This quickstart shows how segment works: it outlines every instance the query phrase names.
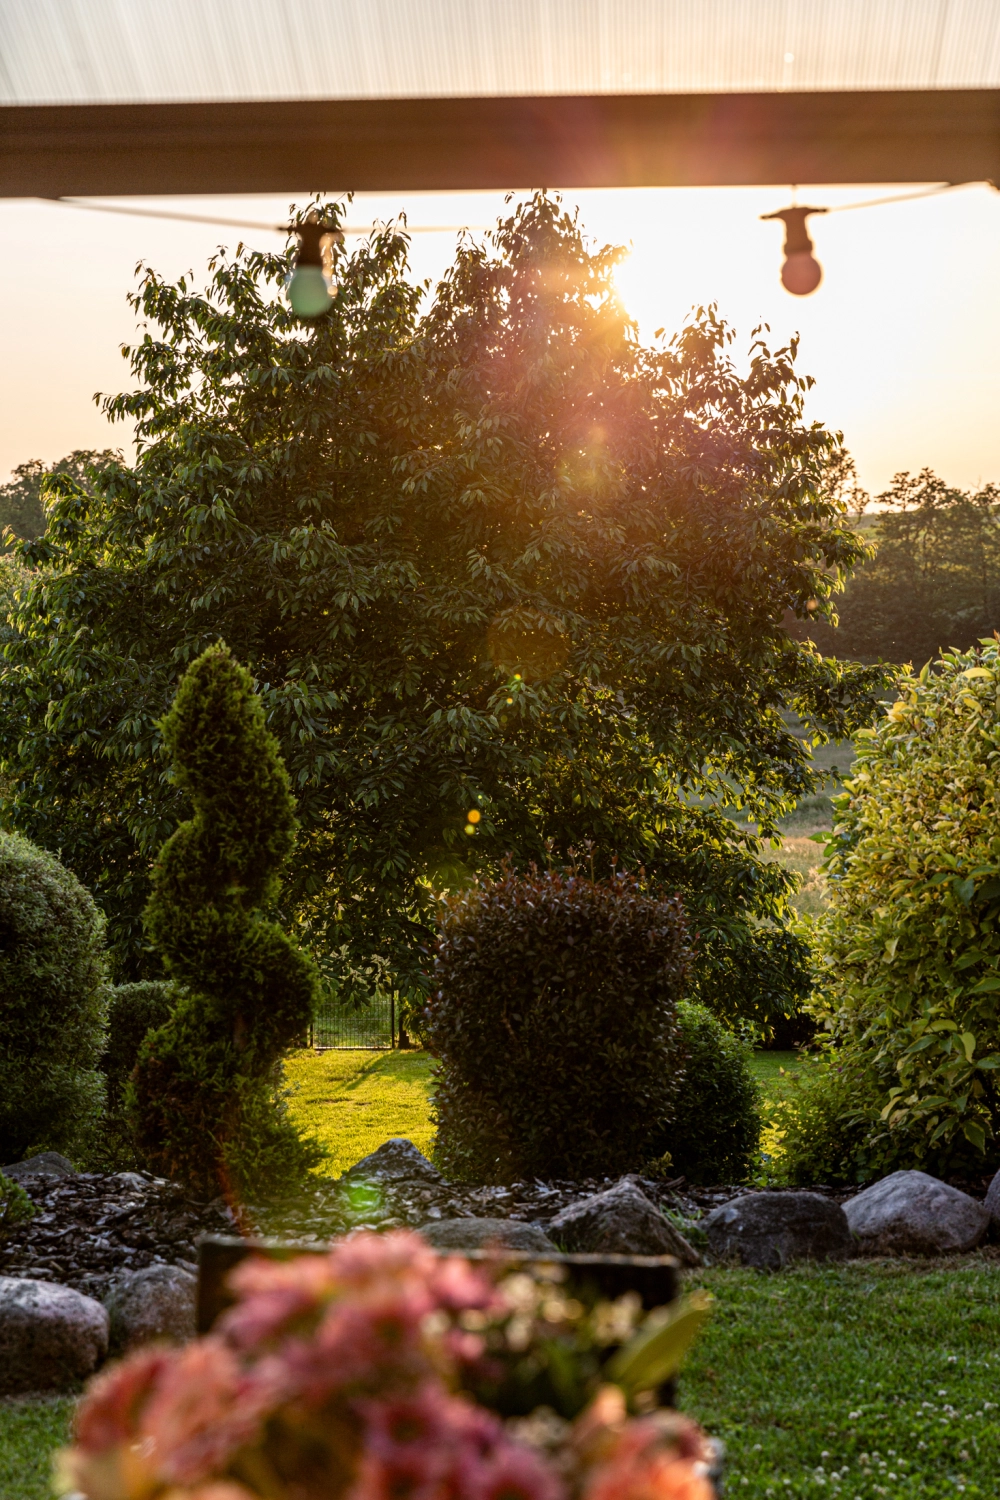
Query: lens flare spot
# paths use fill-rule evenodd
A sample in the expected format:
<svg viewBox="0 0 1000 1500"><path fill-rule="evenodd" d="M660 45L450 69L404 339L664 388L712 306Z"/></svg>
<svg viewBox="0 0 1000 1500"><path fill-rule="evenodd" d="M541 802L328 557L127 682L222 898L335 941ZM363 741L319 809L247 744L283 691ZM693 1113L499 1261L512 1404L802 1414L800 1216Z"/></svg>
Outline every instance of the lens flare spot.
<svg viewBox="0 0 1000 1500"><path fill-rule="evenodd" d="M480 822L481 818L481 812L477 809L471 809L467 815L467 822L474 825Z"/></svg>

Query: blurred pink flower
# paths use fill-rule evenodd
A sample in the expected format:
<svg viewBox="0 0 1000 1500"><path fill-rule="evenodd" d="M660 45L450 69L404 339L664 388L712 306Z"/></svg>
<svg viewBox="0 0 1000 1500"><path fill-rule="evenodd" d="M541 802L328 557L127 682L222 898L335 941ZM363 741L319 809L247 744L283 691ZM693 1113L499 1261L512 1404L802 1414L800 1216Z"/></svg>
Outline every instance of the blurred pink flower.
<svg viewBox="0 0 1000 1500"><path fill-rule="evenodd" d="M330 1257L314 1255L283 1262L255 1256L248 1257L230 1273L229 1284L241 1300L223 1315L218 1324L219 1333L238 1350L254 1350L292 1331L307 1332L312 1321L338 1289Z"/></svg>
<svg viewBox="0 0 1000 1500"><path fill-rule="evenodd" d="M694 1423L675 1415L667 1424L651 1418L628 1421L617 1435L610 1455L591 1469L582 1490L582 1500L714 1500L714 1491L706 1476L707 1449L702 1434Z"/></svg>
<svg viewBox="0 0 1000 1500"><path fill-rule="evenodd" d="M274 1380L258 1380L243 1368L232 1351L216 1337L208 1336L186 1347L161 1371L156 1387L141 1417L140 1431L151 1443L153 1461L167 1482L189 1485L207 1479L224 1467L235 1450L257 1438L263 1419L274 1406L277 1390Z"/></svg>
<svg viewBox="0 0 1000 1500"><path fill-rule="evenodd" d="M558 1475L544 1459L523 1446L507 1441L500 1444L487 1459L472 1467L468 1474L464 1491L470 1500L559 1500L563 1492L563 1486Z"/></svg>
<svg viewBox="0 0 1000 1500"><path fill-rule="evenodd" d="M138 1432L141 1413L157 1382L167 1367L178 1358L180 1351L154 1348L141 1351L98 1375L91 1383L77 1410L74 1427L77 1447L89 1454L99 1453L134 1439Z"/></svg>

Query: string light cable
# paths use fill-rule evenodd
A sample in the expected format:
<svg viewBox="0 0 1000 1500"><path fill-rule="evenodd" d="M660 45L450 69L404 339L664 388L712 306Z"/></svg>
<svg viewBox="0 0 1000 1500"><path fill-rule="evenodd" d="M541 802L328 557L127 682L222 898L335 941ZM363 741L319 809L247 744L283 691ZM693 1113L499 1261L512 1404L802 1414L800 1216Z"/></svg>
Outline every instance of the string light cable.
<svg viewBox="0 0 1000 1500"><path fill-rule="evenodd" d="M332 276L332 247L349 236L365 237L378 229L378 224L362 226L324 224L315 213L297 224L277 224L124 205L103 204L82 198L60 196L41 200L84 210L145 218L296 235L298 241L293 268L285 283L287 294L293 310L302 321L310 322L323 315L332 303L337 289ZM432 225L406 225L406 233L437 233L486 229L485 225Z"/></svg>

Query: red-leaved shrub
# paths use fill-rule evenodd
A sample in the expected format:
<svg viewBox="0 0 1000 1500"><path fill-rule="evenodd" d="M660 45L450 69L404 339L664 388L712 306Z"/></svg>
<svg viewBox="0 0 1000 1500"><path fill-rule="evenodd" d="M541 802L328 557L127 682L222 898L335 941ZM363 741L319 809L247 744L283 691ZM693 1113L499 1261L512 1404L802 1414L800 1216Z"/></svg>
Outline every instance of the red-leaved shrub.
<svg viewBox="0 0 1000 1500"><path fill-rule="evenodd" d="M424 1041L438 1058L436 1157L452 1176L494 1182L536 1177L577 1179L640 1168L668 1123L680 1073L676 1058L676 1002L683 994L690 954L681 902L652 893L637 877L620 873L607 880L591 880L576 872L537 871L522 876L508 869L501 878L442 899L432 992L424 1017Z"/></svg>

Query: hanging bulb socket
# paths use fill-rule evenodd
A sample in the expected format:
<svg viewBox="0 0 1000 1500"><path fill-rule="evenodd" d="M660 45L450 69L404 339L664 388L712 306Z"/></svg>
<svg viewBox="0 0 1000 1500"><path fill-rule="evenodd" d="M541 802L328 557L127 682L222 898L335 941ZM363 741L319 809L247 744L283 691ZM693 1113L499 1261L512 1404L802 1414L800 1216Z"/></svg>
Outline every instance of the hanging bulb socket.
<svg viewBox="0 0 1000 1500"><path fill-rule="evenodd" d="M311 215L300 223L288 226L290 232L295 234L299 241L294 268L286 282L286 291L292 309L301 321L314 321L329 310L337 288L330 275L330 254L333 243L343 243L343 233L333 225L324 224L317 216Z"/></svg>
<svg viewBox="0 0 1000 1500"><path fill-rule="evenodd" d="M784 261L781 272L781 282L789 292L798 296L808 295L817 289L822 279L822 267L812 254L814 247L806 226L807 216L829 212L825 207L792 207L762 216L761 220L780 220L785 224Z"/></svg>

